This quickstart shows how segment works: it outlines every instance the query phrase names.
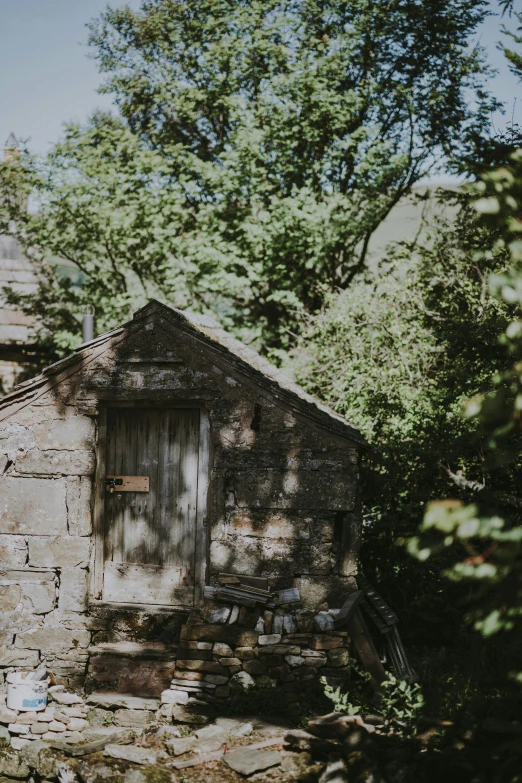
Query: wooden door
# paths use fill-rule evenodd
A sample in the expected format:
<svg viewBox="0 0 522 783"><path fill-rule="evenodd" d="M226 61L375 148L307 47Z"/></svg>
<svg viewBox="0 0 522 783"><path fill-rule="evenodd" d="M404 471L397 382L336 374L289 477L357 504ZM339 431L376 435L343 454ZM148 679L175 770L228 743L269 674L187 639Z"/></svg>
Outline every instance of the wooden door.
<svg viewBox="0 0 522 783"><path fill-rule="evenodd" d="M104 516L105 520L103 599L110 602L173 605L191 605L194 601L200 414L199 409L168 409L113 408L107 411L106 476L149 477L149 492L118 491L118 486L105 490Z"/></svg>

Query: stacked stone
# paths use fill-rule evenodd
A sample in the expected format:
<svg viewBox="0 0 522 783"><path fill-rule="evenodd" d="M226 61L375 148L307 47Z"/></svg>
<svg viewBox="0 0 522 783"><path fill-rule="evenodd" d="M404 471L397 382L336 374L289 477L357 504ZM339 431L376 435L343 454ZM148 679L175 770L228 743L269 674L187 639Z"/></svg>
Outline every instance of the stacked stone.
<svg viewBox="0 0 522 783"><path fill-rule="evenodd" d="M84 618L87 607L89 561L91 557L90 483L89 474L94 464L90 449L94 426L88 419L71 418L36 423L33 430L7 422L0 430L0 466L2 506L0 517L0 604L2 611L2 629L0 633L0 673L5 676L12 668L48 666L59 679L71 687L81 687L87 664L87 648L92 640ZM42 410L42 419L46 419L46 411Z"/></svg>
<svg viewBox="0 0 522 783"><path fill-rule="evenodd" d="M88 709L82 698L75 694L66 692L62 686L56 686L50 689L50 698L54 700L43 711L20 711L9 709L6 705L6 694L0 694L0 744L12 746L16 751L33 741L38 740L61 740L65 739L69 742L78 742L83 740L82 732L90 726L87 720Z"/></svg>
<svg viewBox="0 0 522 783"><path fill-rule="evenodd" d="M349 638L346 631L335 631L333 620L335 610L314 613L301 610L285 614L265 611L258 619L255 629L246 629L236 624L230 625L230 618L238 607L225 607L228 611L217 610L211 614L208 623L195 621L182 627L174 676L170 688L163 692L161 697L163 714L181 722L187 721L192 706L228 698L232 692L254 688L281 688L287 703L299 702L302 683L316 681L323 676L338 682L348 678L350 669ZM215 622L218 615L221 622Z"/></svg>

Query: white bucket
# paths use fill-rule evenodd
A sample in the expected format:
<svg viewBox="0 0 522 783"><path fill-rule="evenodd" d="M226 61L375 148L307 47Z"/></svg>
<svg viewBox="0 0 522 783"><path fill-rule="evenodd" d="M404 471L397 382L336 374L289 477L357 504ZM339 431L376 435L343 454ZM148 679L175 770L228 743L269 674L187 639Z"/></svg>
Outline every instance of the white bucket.
<svg viewBox="0 0 522 783"><path fill-rule="evenodd" d="M7 708L19 711L33 711L44 710L47 704L48 688L50 680L47 677L45 680L33 681L26 679L30 672L12 672L7 674Z"/></svg>

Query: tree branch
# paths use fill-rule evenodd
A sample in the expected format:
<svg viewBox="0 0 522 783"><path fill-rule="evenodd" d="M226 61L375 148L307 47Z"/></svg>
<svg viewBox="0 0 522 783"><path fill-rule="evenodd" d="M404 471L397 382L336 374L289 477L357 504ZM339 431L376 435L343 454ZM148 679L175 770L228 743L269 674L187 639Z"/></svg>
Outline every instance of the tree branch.
<svg viewBox="0 0 522 783"><path fill-rule="evenodd" d="M439 462L439 465L459 488L472 493L477 494L483 492L503 505L517 510L522 512L522 498L500 491L487 490L485 480L483 482L473 481L466 478L460 470L455 473L447 466Z"/></svg>

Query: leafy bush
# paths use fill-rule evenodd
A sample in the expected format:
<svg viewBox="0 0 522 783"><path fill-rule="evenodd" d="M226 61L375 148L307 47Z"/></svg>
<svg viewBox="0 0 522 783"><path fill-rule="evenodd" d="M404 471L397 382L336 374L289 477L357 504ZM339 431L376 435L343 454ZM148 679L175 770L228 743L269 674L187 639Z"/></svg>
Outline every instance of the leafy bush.
<svg viewBox="0 0 522 783"><path fill-rule="evenodd" d="M416 730L419 716L424 705L424 698L419 683L410 684L389 674L388 679L383 682L378 693L374 695L371 676L367 673L357 668L355 686L344 692L341 687L333 688L325 678L321 679L325 695L333 703L335 711L344 713L350 716L360 715L372 709L372 701L377 701L379 711L384 717L386 730L406 736L412 736Z"/></svg>
<svg viewBox="0 0 522 783"><path fill-rule="evenodd" d="M385 718L386 730L406 736L413 736L416 732L419 717L424 706L424 698L419 683L410 684L403 680L399 680L389 673L388 678L381 684L380 700L379 707Z"/></svg>

